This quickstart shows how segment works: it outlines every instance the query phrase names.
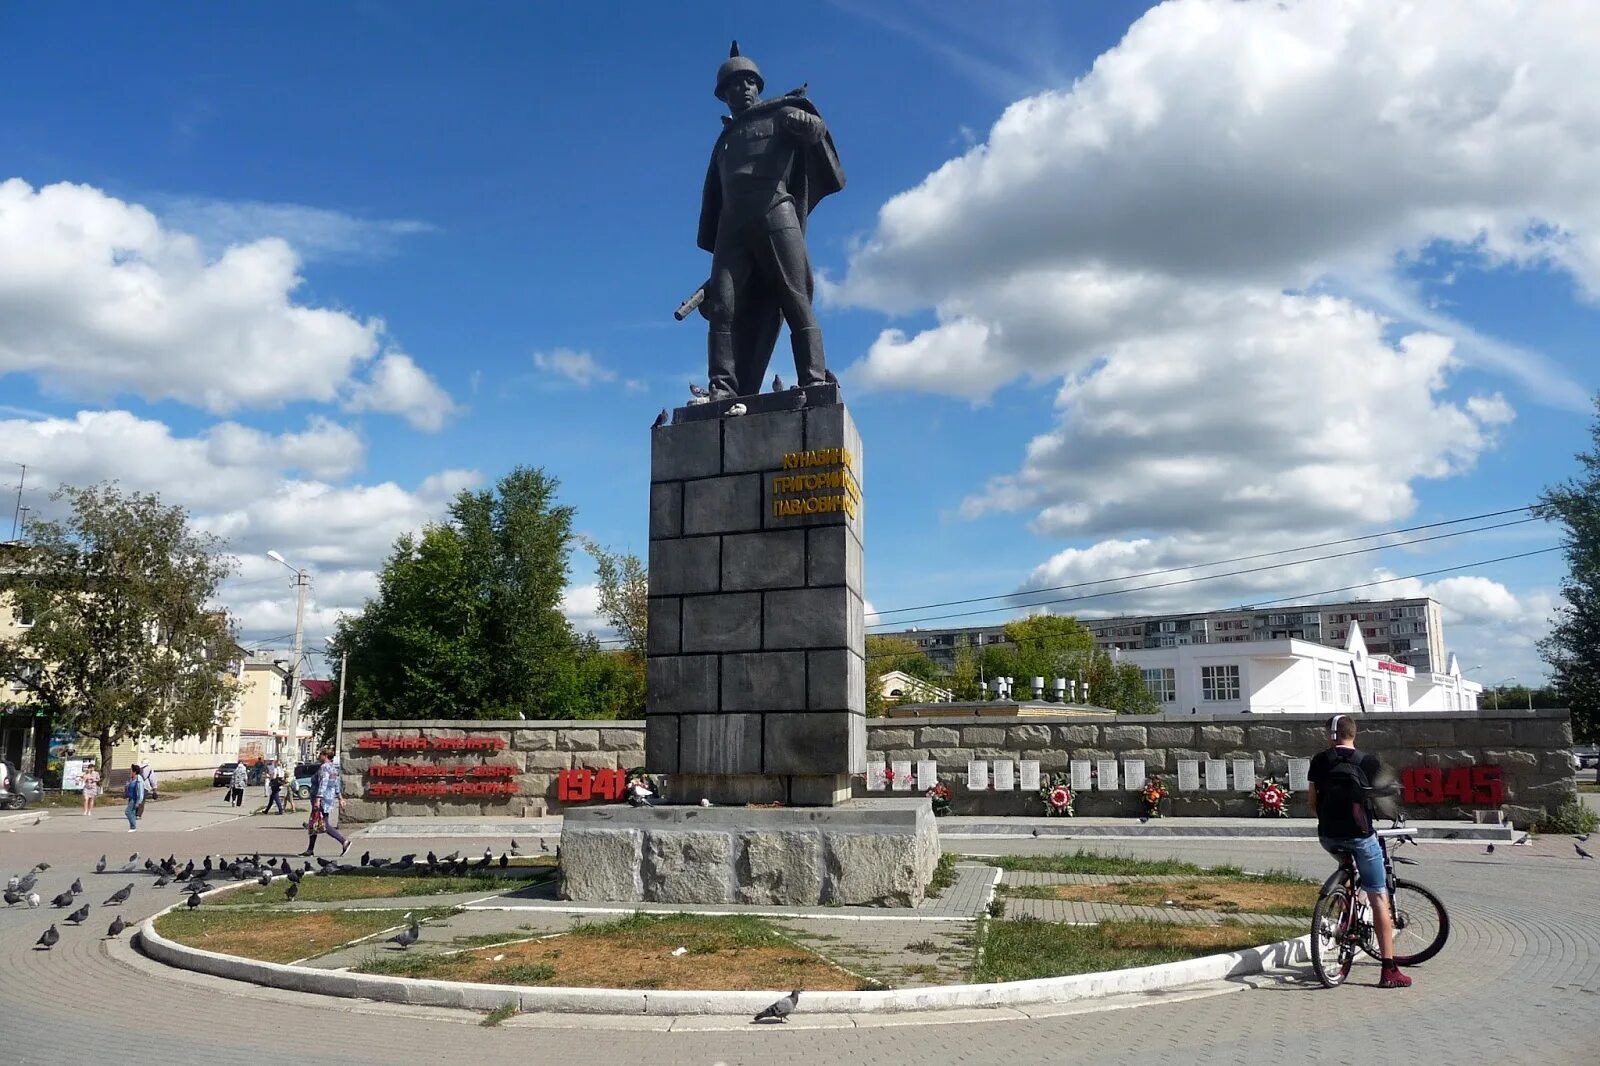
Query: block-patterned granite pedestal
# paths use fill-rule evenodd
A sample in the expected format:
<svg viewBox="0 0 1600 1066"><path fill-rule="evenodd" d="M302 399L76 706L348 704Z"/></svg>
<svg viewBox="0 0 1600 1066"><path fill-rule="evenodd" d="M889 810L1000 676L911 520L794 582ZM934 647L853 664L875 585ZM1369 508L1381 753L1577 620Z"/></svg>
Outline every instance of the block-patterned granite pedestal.
<svg viewBox="0 0 1600 1066"><path fill-rule="evenodd" d="M915 906L921 903L939 856L938 832L928 799L921 798L857 800L830 808L711 808L672 806L634 808L620 805L567 810L561 836L562 893L566 899L596 901L779 905Z"/></svg>
<svg viewBox="0 0 1600 1066"><path fill-rule="evenodd" d="M865 773L865 679L862 580L863 511L860 438L833 385L739 399L750 412L729 416L730 401L680 409L671 424L652 430L646 767L666 779L666 796L672 802L767 803L828 806L849 798L849 775Z"/></svg>

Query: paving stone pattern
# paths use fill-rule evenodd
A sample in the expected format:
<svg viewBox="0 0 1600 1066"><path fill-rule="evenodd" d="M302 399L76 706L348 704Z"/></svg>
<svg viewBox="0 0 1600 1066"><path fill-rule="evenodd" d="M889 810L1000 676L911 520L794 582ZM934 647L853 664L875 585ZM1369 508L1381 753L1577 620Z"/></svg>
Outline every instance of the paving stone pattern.
<svg viewBox="0 0 1600 1066"><path fill-rule="evenodd" d="M109 952L99 939L110 916L98 905L113 879L90 872L101 852L180 854L298 851L304 838L268 819L231 820L218 804L199 825L167 815L165 801L154 806L138 836L128 836L116 810L76 822L63 817L0 835L0 873L10 874L43 859L53 864L41 882L53 895L78 875L98 895L86 929L67 929L53 952L32 951L33 942L53 917L45 910L0 909L0 1027L7 1066L73 1066L125 1059L133 1047L177 1066L232 1061L269 1034L296 1033L296 1063L408 1064L424 1061L645 1061L664 1064L812 1066L819 1062L881 1065L925 1061L964 1066L1082 1063L1155 1064L1366 1063L1401 1058L1464 1064L1530 1062L1559 1066L1594 1062L1600 1043L1600 896L1600 863L1577 860L1567 837L1484 855L1481 846L1426 844L1408 875L1438 891L1451 911L1452 937L1441 957L1413 971L1417 986L1404 992L1378 990L1376 965L1359 963L1348 985L1329 993L1302 967L1199 988L1191 998L1174 993L1124 998L1112 1004L904 1016L806 1016L803 1006L792 1025L707 1032L717 1020L608 1019L526 1016L496 1029L479 1028L477 1014L323 999L175 972ZM1097 851L1325 875L1331 863L1313 843L1225 840L1095 843ZM132 921L169 902L141 881L124 913ZM1073 851L1081 841L995 841L1007 852ZM860 923L840 922L830 931L848 939Z"/></svg>

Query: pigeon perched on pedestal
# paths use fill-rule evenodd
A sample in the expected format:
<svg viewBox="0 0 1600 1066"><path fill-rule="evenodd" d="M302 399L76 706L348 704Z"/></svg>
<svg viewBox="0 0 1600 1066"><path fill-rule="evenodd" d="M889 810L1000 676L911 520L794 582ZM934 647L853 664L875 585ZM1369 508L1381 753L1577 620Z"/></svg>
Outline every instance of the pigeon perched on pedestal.
<svg viewBox="0 0 1600 1066"><path fill-rule="evenodd" d="M780 999L753 1017L753 1022L762 1022L768 1020L774 1020L787 1023L787 1016L796 1008L800 990L792 990L788 996Z"/></svg>
<svg viewBox="0 0 1600 1066"><path fill-rule="evenodd" d="M667 409L663 408L653 423L653 428L660 428L666 426L668 422L668 414Z"/></svg>
<svg viewBox="0 0 1600 1066"><path fill-rule="evenodd" d="M689 390L692 397L699 399L704 399L709 398L709 392L704 388L693 382L689 382Z"/></svg>
<svg viewBox="0 0 1600 1066"><path fill-rule="evenodd" d="M771 388L772 392L781 392L785 390L784 384L781 378L778 374L774 374L772 381Z"/></svg>

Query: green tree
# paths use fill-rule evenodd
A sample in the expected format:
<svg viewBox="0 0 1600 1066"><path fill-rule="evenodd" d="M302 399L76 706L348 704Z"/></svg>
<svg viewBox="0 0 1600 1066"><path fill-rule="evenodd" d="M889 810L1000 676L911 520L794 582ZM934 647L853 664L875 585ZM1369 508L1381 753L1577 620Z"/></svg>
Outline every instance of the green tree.
<svg viewBox="0 0 1600 1066"><path fill-rule="evenodd" d="M1004 630L1006 640L1017 647L1013 659L1005 673L1015 678L1018 692L1025 690L1033 677L1045 677L1047 686L1054 677L1074 678L1083 675L1094 653L1093 635L1072 616L1038 614L1007 623Z"/></svg>
<svg viewBox="0 0 1600 1066"><path fill-rule="evenodd" d="M620 636L626 649L642 661L646 654L648 619L648 582L646 569L637 555L609 551L590 539L583 538L584 549L595 559L598 583L599 605L601 614Z"/></svg>
<svg viewBox="0 0 1600 1066"><path fill-rule="evenodd" d="M1600 394L1595 395L1596 418L1591 428L1592 449L1576 455L1581 470L1576 477L1545 489L1534 513L1564 526L1563 549L1569 571L1561 586L1563 600L1550 635L1540 643L1540 652L1551 668L1553 686L1571 711L1574 734L1588 741L1600 734Z"/></svg>
<svg viewBox="0 0 1600 1066"><path fill-rule="evenodd" d="M21 700L50 713L56 723L98 740L101 766L108 766L116 744L139 736L166 739L213 731L226 715L235 690L230 663L237 652L228 613L212 605L217 589L234 565L216 538L193 531L182 508L163 506L156 494L122 493L113 482L88 488L62 486L51 499L67 503L70 513L61 520L30 523L30 541L0 575L0 590L9 595L17 612L34 623L14 637L0 642L0 676L21 685Z"/></svg>
<svg viewBox="0 0 1600 1066"><path fill-rule="evenodd" d="M957 701L974 701L980 697L979 683L980 677L979 658L966 635L958 635L955 640L952 668L943 682Z"/></svg>
<svg viewBox="0 0 1600 1066"><path fill-rule="evenodd" d="M594 641L577 638L559 607L568 578L573 510L555 503L559 482L538 469L518 467L499 480L493 491L462 492L451 505L448 522L426 527L420 538L402 535L380 573L378 594L356 617L341 619L332 642L332 655L348 652L346 718L557 718L602 717L624 702L615 693L628 687L615 677L616 666Z"/></svg>
<svg viewBox="0 0 1600 1066"><path fill-rule="evenodd" d="M892 701L881 694L883 674L898 670L933 684L939 684L938 669L914 641L903 637L868 635L865 640L866 704L868 716L881 716Z"/></svg>

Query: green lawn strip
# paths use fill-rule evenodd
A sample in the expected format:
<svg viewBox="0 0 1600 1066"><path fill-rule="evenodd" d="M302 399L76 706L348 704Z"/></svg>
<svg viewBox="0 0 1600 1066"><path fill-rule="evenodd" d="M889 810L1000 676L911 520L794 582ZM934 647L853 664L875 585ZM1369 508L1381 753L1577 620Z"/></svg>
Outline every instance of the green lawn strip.
<svg viewBox="0 0 1600 1066"><path fill-rule="evenodd" d="M333 902L477 892L499 894L515 891L536 883L538 879L520 879L478 876L386 877L379 878L356 875L305 876L301 881L296 902ZM285 903L289 881L279 876L268 886L251 885L225 897L228 904Z"/></svg>
<svg viewBox="0 0 1600 1066"><path fill-rule="evenodd" d="M1079 849L1072 854L1042 855L1009 855L976 857L972 860L1009 871L1072 874L1117 875L1195 875L1209 872L1206 868L1193 863L1174 859L1147 860L1100 854ZM1223 870L1236 870L1236 867L1222 867Z"/></svg>
<svg viewBox="0 0 1600 1066"><path fill-rule="evenodd" d="M1153 921L1106 922L1095 925L1074 925L1022 919L980 922L978 960L971 979L985 983L1036 979L1147 966L1216 954L1259 945L1264 933L1235 925L1193 927Z"/></svg>
<svg viewBox="0 0 1600 1066"><path fill-rule="evenodd" d="M170 940L196 948L271 962L284 963L325 954L356 940L405 923L405 910L339 911L287 911L264 907L223 909L200 908L193 911L176 910L156 918L156 931ZM438 918L454 913L452 908L438 907L411 910L412 917L419 921Z"/></svg>
<svg viewBox="0 0 1600 1066"><path fill-rule="evenodd" d="M943 891L953 885L957 879L956 870L957 857L953 853L941 852L932 879L927 887L926 896L936 898L942 895Z"/></svg>

